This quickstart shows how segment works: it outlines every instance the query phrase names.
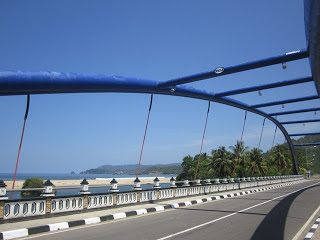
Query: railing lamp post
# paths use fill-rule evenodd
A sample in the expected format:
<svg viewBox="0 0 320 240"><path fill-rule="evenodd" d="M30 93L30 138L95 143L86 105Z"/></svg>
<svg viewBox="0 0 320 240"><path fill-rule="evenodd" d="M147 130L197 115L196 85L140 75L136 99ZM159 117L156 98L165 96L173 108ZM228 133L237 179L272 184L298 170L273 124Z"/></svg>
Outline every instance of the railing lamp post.
<svg viewBox="0 0 320 240"><path fill-rule="evenodd" d="M118 183L115 179L114 177L110 183L111 185L110 192L119 192L119 189L117 187L117 183Z"/></svg>
<svg viewBox="0 0 320 240"><path fill-rule="evenodd" d="M170 187L173 188L177 187L175 183L176 182L174 178L172 177L170 180Z"/></svg>
<svg viewBox="0 0 320 240"><path fill-rule="evenodd" d="M55 196L55 194L53 192L53 185L49 179L44 183L44 188L45 188L42 194L41 195L41 196L48 197Z"/></svg>
<svg viewBox="0 0 320 240"><path fill-rule="evenodd" d="M3 180L0 180L0 200L7 200L8 198L6 194L6 186L7 186Z"/></svg>
<svg viewBox="0 0 320 240"><path fill-rule="evenodd" d="M141 182L137 176L134 182L134 185L133 189L136 190L142 190L141 186Z"/></svg>
<svg viewBox="0 0 320 240"><path fill-rule="evenodd" d="M80 194L90 194L89 189L89 182L85 179L84 178L80 184L81 184L81 189L79 193Z"/></svg>
<svg viewBox="0 0 320 240"><path fill-rule="evenodd" d="M157 177L154 179L154 184L153 188L156 189L157 189L161 188L159 184L159 180L160 181Z"/></svg>

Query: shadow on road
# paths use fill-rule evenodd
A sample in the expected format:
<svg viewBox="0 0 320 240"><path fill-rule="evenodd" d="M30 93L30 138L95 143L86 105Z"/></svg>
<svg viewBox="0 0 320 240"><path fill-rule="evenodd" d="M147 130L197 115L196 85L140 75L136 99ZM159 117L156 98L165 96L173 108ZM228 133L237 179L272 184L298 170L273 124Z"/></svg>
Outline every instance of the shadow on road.
<svg viewBox="0 0 320 240"><path fill-rule="evenodd" d="M305 191L315 187L319 187L319 185L315 185L317 186L312 186L301 190L295 193L291 194L286 197L281 201L269 212L261 223L256 230L250 239L256 240L255 239L259 240L264 239L274 239L272 240L284 239L285 225L289 210L296 197Z"/></svg>

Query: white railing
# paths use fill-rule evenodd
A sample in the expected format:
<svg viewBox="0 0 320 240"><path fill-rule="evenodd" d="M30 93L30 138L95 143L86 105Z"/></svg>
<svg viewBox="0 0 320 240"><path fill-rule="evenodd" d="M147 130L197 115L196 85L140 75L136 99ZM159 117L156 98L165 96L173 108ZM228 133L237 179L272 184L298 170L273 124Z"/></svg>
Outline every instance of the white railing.
<svg viewBox="0 0 320 240"><path fill-rule="evenodd" d="M118 192L102 194L84 194L77 196L57 197L51 196L27 200L7 200L0 197L0 202L3 207L3 212L0 212L0 219L10 219L37 216L41 215L77 211L85 209L90 209L108 207L116 205L134 204L138 202L144 202L179 197L202 194L206 194L237 189L268 185L293 181L302 180L304 176L285 176L281 177L259 177L251 179L249 178L235 179L235 182L227 182L223 178L223 182L216 178L213 184L208 180L208 185L175 187L126 192Z"/></svg>
<svg viewBox="0 0 320 240"><path fill-rule="evenodd" d="M175 191L175 197L187 196L187 187L182 187L184 188L176 188Z"/></svg>
<svg viewBox="0 0 320 240"><path fill-rule="evenodd" d="M46 201L45 199L43 200L24 201L20 201L16 202L17 201L9 202L5 203L4 208L4 219L19 218L24 217L28 217L40 215L44 215L46 211Z"/></svg>
<svg viewBox="0 0 320 240"><path fill-rule="evenodd" d="M199 194L199 186L195 186L197 187L189 187L189 194L187 195L195 195Z"/></svg>
<svg viewBox="0 0 320 240"><path fill-rule="evenodd" d="M140 202L150 201L153 200L157 200L157 191L155 190L148 190L146 191L141 191L140 194Z"/></svg>
<svg viewBox="0 0 320 240"><path fill-rule="evenodd" d="M173 189L160 189L159 192L159 199L173 198L174 194L173 196Z"/></svg>
<svg viewBox="0 0 320 240"><path fill-rule="evenodd" d="M88 204L87 208L89 209L105 207L114 205L113 204L113 194L105 194L103 195L92 195L88 196Z"/></svg>
<svg viewBox="0 0 320 240"><path fill-rule="evenodd" d="M116 198L116 205L121 205L128 204L137 203L137 192L126 192L122 193L117 193Z"/></svg>
<svg viewBox="0 0 320 240"><path fill-rule="evenodd" d="M201 186L200 189L200 194L205 194L210 192L210 186L208 185L206 186Z"/></svg>
<svg viewBox="0 0 320 240"><path fill-rule="evenodd" d="M51 199L51 213L55 213L68 212L72 211L83 210L84 206L84 198L82 197L65 197L63 198L55 198Z"/></svg>

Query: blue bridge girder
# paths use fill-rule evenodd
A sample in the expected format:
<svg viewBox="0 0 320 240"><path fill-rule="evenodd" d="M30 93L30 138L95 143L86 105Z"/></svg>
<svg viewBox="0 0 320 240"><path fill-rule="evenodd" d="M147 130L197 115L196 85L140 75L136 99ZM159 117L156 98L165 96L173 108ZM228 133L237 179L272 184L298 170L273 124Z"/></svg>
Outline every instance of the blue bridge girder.
<svg viewBox="0 0 320 240"><path fill-rule="evenodd" d="M1 71L0 72L0 96L9 95L55 94L58 93L86 93L109 92L140 93L168 95L186 97L211 101L231 106L251 112L262 116L271 121L281 130L285 137L292 155L293 167L296 174L298 173L298 164L294 148L294 146L301 146L320 145L317 143L293 144L290 136L301 136L296 134L289 134L283 125L288 124L319 122L320 120L316 120L312 119L308 120L285 121L279 122L276 116L302 113L315 111L319 111L320 107L317 107L270 113L264 112L260 108L282 104L295 103L299 102L319 99L320 89L320 1L316 0L304 0L304 8L307 49L303 50L292 51L281 55L227 67L217 67L213 70L162 82L151 80L118 76L112 76L93 74L46 72ZM312 76L302 77L301 78L245 88L241 89L229 90L225 92L217 93L210 92L202 89L196 89L187 85L187 83L233 74L249 70L297 60L305 58L309 58ZM298 84L308 83L313 81L318 95L309 96L251 105L229 98L229 96ZM315 135L320 133L311 133L306 135Z"/></svg>

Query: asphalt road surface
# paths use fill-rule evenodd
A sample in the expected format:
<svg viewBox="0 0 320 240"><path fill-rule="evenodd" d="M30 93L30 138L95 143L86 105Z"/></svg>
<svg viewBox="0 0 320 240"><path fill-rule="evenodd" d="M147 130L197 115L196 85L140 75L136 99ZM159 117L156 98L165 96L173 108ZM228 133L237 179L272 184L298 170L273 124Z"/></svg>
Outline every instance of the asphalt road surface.
<svg viewBox="0 0 320 240"><path fill-rule="evenodd" d="M128 239L132 240L139 239L182 239L186 240L233 239L270 239L274 240L281 239L293 239L294 237L320 205L320 181L308 181L290 186L247 195L238 196L170 210L134 217L75 228L33 236L25 239L44 239L48 240L59 239L89 239L93 240L100 239L115 239L124 240Z"/></svg>

